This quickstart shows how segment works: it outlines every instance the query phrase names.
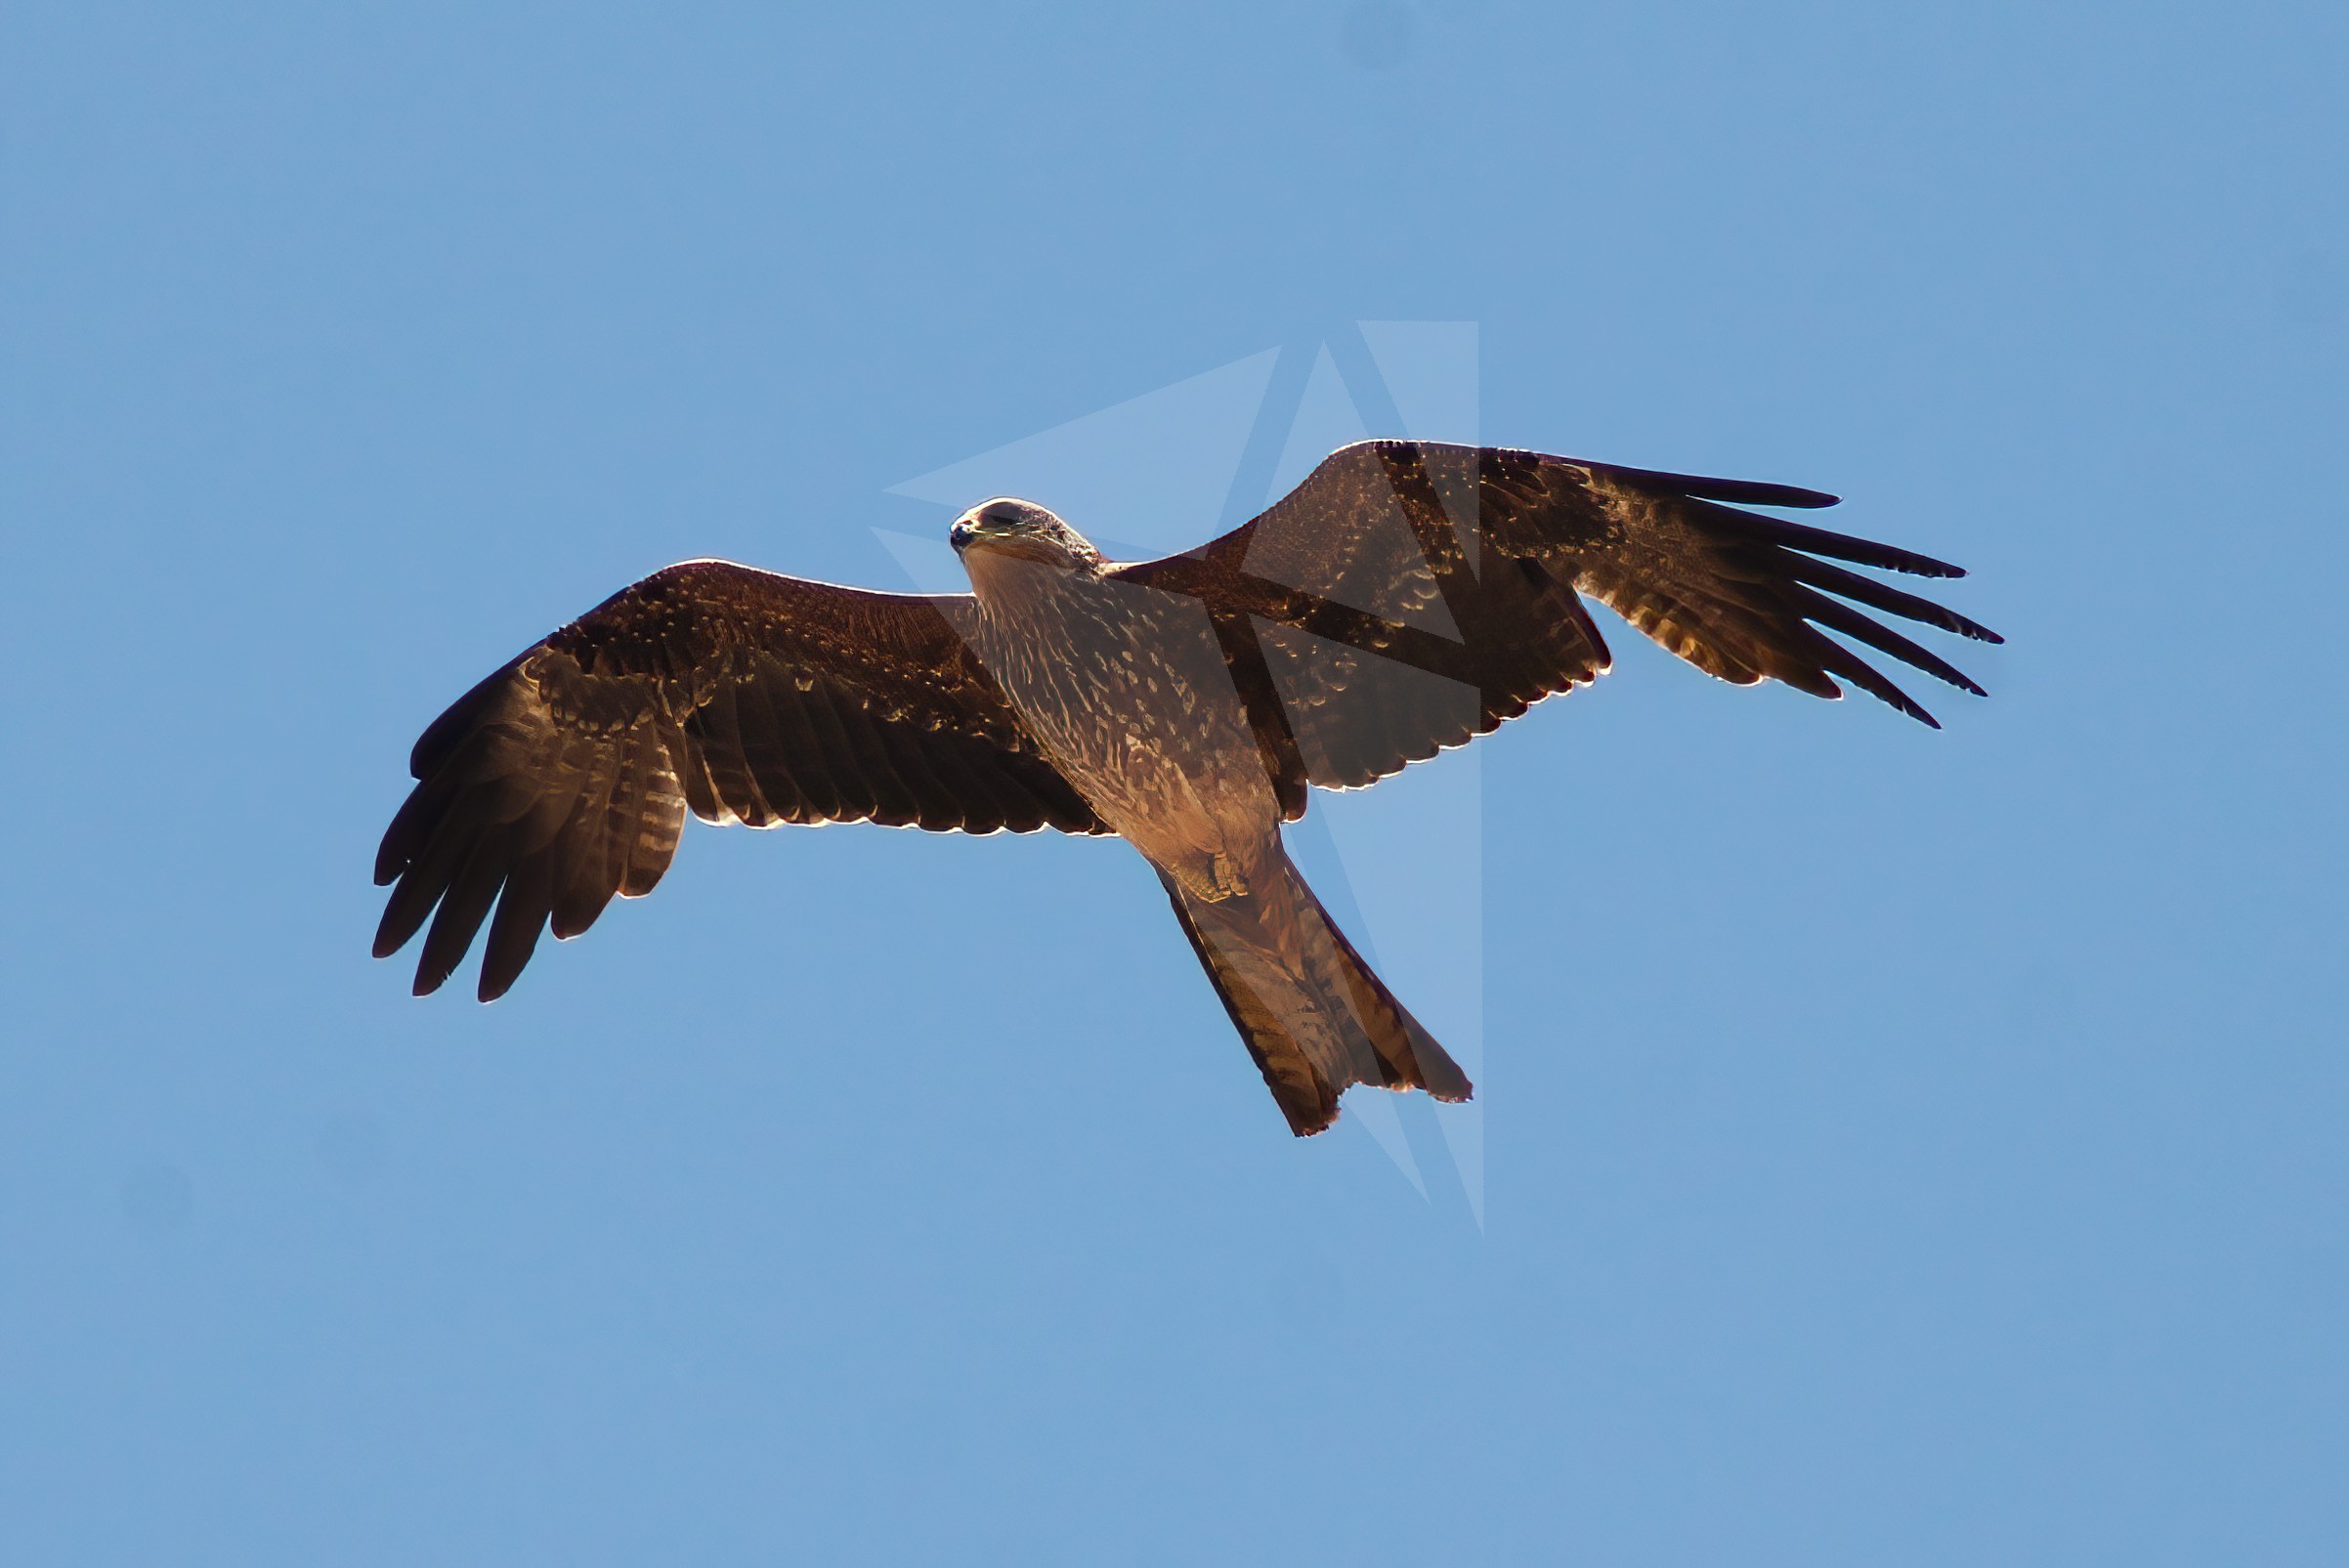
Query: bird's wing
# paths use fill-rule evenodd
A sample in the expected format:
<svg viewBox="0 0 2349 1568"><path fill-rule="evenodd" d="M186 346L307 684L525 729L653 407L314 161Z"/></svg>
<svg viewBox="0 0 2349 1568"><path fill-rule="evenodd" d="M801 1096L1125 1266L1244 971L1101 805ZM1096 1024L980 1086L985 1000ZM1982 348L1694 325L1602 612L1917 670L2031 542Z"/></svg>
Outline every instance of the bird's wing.
<svg viewBox="0 0 2349 1568"><path fill-rule="evenodd" d="M753 825L862 821L941 830L1108 831L1036 745L965 639L972 604L968 596L906 596L836 587L715 561L670 567L624 590L489 676L428 727L410 753L415 786L384 834L374 872L378 884L394 883L373 949L380 957L401 948L438 908L418 964L416 992L433 991L453 971L495 902L481 973L481 998L501 996L521 971L548 920L559 938L586 930L613 897L649 893L671 862L687 809L705 821Z"/></svg>
<svg viewBox="0 0 2349 1568"><path fill-rule="evenodd" d="M1355 787L1490 730L1542 698L1590 680L1609 666L1609 654L1576 594L1591 594L1684 660L1738 685L1772 676L1815 696L1840 697L1839 677L1931 725L1932 716L1826 630L1842 634L1977 695L1981 689L1944 660L1843 601L1991 643L2000 639L1970 619L1832 563L1954 578L1961 570L1921 555L1751 512L1731 503L1805 508L1833 504L1835 497L1788 487L1651 472L1509 449L1379 441L1342 447L1262 515L1190 553L1114 569L1121 579L1198 598L1209 607L1290 816L1303 810L1304 784Z"/></svg>

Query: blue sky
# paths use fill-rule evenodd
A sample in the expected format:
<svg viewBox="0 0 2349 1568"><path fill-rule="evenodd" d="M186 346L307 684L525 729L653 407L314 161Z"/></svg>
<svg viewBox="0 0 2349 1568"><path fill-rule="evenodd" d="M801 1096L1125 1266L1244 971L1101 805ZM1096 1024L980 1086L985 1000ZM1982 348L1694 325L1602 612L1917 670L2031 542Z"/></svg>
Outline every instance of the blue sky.
<svg viewBox="0 0 2349 1568"><path fill-rule="evenodd" d="M2321 6L1278 6L1048 13L17 3L0 53L0 633L16 680L0 771L14 826L0 926L0 1551L22 1563L856 1562L2318 1563L2344 1538L2349 1074L2341 1035L2340 460L2349 367L2348 22ZM673 873L484 1008L370 960L370 859L417 730L484 671L631 578L689 555L895 587L951 511L897 487L1264 354L1270 391L1203 533L1282 469L1326 349L1357 414L1412 420L1423 373L1375 391L1366 322L1453 322L1473 344L1473 418L1487 441L1839 491L1838 524L1969 565L1950 601L2011 639L1964 659L1994 696L1942 700L1938 736L1874 705L1716 685L1621 631L1613 677L1308 824L1299 853L1393 979L1481 1053L1473 1158L1423 1102L1291 1141L1140 863L1115 844L842 830L689 834ZM1174 441L1132 474L1136 512L1197 477ZM1410 831L1419 798L1475 851Z"/></svg>

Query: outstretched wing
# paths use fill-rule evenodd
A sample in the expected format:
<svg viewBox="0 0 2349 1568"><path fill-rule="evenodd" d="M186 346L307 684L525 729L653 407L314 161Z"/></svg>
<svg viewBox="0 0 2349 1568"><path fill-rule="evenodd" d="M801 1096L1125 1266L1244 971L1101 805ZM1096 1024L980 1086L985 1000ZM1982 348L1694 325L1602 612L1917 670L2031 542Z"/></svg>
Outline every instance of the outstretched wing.
<svg viewBox="0 0 2349 1568"><path fill-rule="evenodd" d="M1341 448L1264 514L1191 553L1116 569L1122 579L1199 598L1209 607L1290 816L1303 811L1304 784L1355 787L1491 730L1536 701L1603 673L1610 657L1576 594L1599 598L1662 646L1707 672L1741 685L1772 677L1822 698L1840 697L1839 678L1932 725L1932 715L1828 631L1853 639L1978 696L1982 690L1946 661L1852 606L1856 604L1989 643L2000 639L1967 617L1832 563L1954 578L1961 569L1915 553L1758 514L1733 504L1811 508L1834 504L1835 497L1796 487L1653 472L1515 450L1380 441Z"/></svg>
<svg viewBox="0 0 2349 1568"><path fill-rule="evenodd" d="M377 957L396 952L433 915L415 978L418 995L437 989L456 967L494 903L478 994L488 1001L511 987L549 919L558 938L586 930L613 897L649 893L672 860L687 809L708 822L757 825L860 821L959 831L1108 830L1040 751L965 640L969 596L914 597L849 589L710 561L672 566L621 592L515 658L456 701L415 742L409 766L418 783L383 836L374 873L378 884L395 883L373 947Z"/></svg>

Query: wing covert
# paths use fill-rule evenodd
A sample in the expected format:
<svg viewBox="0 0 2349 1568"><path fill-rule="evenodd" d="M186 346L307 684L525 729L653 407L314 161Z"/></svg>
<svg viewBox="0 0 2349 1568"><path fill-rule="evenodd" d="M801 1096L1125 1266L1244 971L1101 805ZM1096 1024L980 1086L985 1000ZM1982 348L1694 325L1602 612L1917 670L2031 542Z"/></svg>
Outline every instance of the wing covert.
<svg viewBox="0 0 2349 1568"><path fill-rule="evenodd" d="M1266 512L1195 551L1115 569L1122 579L1199 598L1211 613L1288 818L1303 814L1307 784L1355 788L1491 730L1543 699L1596 678L1610 662L1604 643L1575 594L1533 562L1493 558L1476 531L1473 470L1431 464L1408 443L1366 443L1340 449Z"/></svg>

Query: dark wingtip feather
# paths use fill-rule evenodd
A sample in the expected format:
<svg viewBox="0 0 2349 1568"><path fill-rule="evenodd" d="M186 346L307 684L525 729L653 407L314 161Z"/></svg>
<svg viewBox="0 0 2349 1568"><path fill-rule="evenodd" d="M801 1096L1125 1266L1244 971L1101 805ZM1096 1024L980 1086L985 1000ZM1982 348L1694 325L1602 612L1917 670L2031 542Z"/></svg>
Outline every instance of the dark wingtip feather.
<svg viewBox="0 0 2349 1568"><path fill-rule="evenodd" d="M493 1001L509 991L531 959L548 915L552 898L554 861L550 848L532 856L513 869L499 898L485 946L476 997L484 1003Z"/></svg>
<svg viewBox="0 0 2349 1568"><path fill-rule="evenodd" d="M1964 568L1904 548L1782 519L1698 501L1691 508L1701 516L1744 535L1795 550L1878 569L1933 578L1959 578L1967 575Z"/></svg>
<svg viewBox="0 0 2349 1568"><path fill-rule="evenodd" d="M1792 641L1816 665L1936 731L1942 728L1938 720L1902 689L1848 648L1804 622L1795 622L1798 634Z"/></svg>
<svg viewBox="0 0 2349 1568"><path fill-rule="evenodd" d="M425 818L433 807L426 797L433 792L430 783L419 782L404 801L380 839L373 870L375 885L388 885L399 878L414 861L425 835Z"/></svg>
<svg viewBox="0 0 2349 1568"><path fill-rule="evenodd" d="M1887 705L1936 731L1944 728L1937 718L1897 685L1860 661L1854 659L1858 668L1867 672L1865 676L1851 670L1838 670L1853 687L1865 692Z"/></svg>
<svg viewBox="0 0 2349 1568"><path fill-rule="evenodd" d="M1780 520L1765 520L1775 524L1777 541L1796 549L1907 574L1940 579L1955 579L1967 576L1965 568L1916 552Z"/></svg>
<svg viewBox="0 0 2349 1568"><path fill-rule="evenodd" d="M1898 685L1863 660L1839 649L1844 657L1829 666L1851 683L1898 710L1935 730L1943 729L1939 720Z"/></svg>
<svg viewBox="0 0 2349 1568"><path fill-rule="evenodd" d="M387 886L394 882L406 869L409 858L396 819L380 840L372 870L373 883L377 886Z"/></svg>
<svg viewBox="0 0 2349 1568"><path fill-rule="evenodd" d="M413 938L440 900L446 884L435 869L412 864L401 875L400 882L388 899L375 935L372 952L376 958L388 957Z"/></svg>
<svg viewBox="0 0 2349 1568"><path fill-rule="evenodd" d="M1611 464L1588 464L1619 477L1691 496L1716 501L1804 509L1818 509L1840 504L1839 495L1788 485L1719 478L1625 467Z"/></svg>
<svg viewBox="0 0 2349 1568"><path fill-rule="evenodd" d="M1986 692L1962 671L1915 642L1855 611L1850 607L1798 583L1790 586L1796 602L1805 616L1817 624L1873 647L1958 689L1978 697L1986 697Z"/></svg>
<svg viewBox="0 0 2349 1568"><path fill-rule="evenodd" d="M1795 580L1876 609L1975 640L1995 645L2004 642L1998 634L1944 607L1803 554L1786 557L1788 572Z"/></svg>
<svg viewBox="0 0 2349 1568"><path fill-rule="evenodd" d="M456 967L455 962L435 962L436 955L429 941L420 958L411 988L411 995L419 997L433 994L443 986Z"/></svg>
<svg viewBox="0 0 2349 1568"><path fill-rule="evenodd" d="M506 876L498 847L491 838L478 841L445 893L425 938L417 975L418 995L437 989L460 966Z"/></svg>

